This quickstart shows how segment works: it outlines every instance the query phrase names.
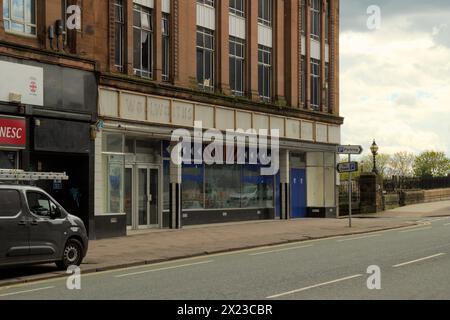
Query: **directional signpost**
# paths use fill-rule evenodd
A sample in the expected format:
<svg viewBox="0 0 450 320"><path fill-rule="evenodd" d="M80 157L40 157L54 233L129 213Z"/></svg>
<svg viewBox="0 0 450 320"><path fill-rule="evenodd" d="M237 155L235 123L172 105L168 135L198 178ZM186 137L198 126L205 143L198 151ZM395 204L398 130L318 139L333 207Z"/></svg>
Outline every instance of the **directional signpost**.
<svg viewBox="0 0 450 320"><path fill-rule="evenodd" d="M360 155L363 151L362 146L342 145L337 147L337 154L348 154L348 163L342 163L338 165L337 169L339 173L349 173L349 178L348 180L349 184L348 188L349 196L349 227L352 228L352 172L358 172L358 162L351 162L351 155Z"/></svg>

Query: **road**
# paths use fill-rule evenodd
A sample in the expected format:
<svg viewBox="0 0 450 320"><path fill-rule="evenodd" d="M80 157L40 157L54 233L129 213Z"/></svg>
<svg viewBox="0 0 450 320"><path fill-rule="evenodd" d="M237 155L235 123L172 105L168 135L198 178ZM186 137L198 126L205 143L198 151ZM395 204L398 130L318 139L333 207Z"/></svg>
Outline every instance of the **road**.
<svg viewBox="0 0 450 320"><path fill-rule="evenodd" d="M450 299L450 217L424 219L420 226L359 235L339 237L227 253L92 274L81 275L81 290L68 290L65 278L0 288L0 299L63 299L71 300L120 299L159 300L164 299L195 300L224 299L268 299L366 299ZM369 290L367 286L368 266L378 266L381 271L381 290Z"/></svg>

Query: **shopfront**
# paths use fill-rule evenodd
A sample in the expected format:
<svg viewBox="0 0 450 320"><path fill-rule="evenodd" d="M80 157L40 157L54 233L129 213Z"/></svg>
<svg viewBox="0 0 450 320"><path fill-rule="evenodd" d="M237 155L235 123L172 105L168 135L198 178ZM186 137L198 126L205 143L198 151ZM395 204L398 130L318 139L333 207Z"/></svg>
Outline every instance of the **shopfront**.
<svg viewBox="0 0 450 320"><path fill-rule="evenodd" d="M20 151L26 149L26 140L27 135L26 124L26 119L21 117L15 117L0 115L0 169L20 169Z"/></svg>
<svg viewBox="0 0 450 320"><path fill-rule="evenodd" d="M99 88L99 117L103 120L95 142L95 219L98 232L106 235L117 234L123 235L126 230L175 227L235 221L282 219L331 216L336 214L336 175L335 170L336 160L335 147L340 141L339 126L234 109L218 106L208 106L190 101L138 94L107 88ZM271 175L262 175L262 163L246 161L222 164L212 164L184 161L182 165L174 165L171 159L171 140L175 129L183 128L194 135L195 129L194 123L202 122L202 131L215 128L223 132L230 128L248 130L254 126L256 130L278 129L280 133L280 143L281 165L278 173ZM179 210L174 207L174 194L179 200ZM203 149L208 143L203 141Z"/></svg>

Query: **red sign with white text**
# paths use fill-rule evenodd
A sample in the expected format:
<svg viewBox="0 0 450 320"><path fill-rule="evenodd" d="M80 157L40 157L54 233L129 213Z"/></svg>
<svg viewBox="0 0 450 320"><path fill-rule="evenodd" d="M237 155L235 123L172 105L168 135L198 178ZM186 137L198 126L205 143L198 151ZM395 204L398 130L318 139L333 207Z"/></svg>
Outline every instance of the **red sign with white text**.
<svg viewBox="0 0 450 320"><path fill-rule="evenodd" d="M26 146L26 123L25 119L19 118L10 118L0 117L0 146L8 147L12 147L25 148Z"/></svg>

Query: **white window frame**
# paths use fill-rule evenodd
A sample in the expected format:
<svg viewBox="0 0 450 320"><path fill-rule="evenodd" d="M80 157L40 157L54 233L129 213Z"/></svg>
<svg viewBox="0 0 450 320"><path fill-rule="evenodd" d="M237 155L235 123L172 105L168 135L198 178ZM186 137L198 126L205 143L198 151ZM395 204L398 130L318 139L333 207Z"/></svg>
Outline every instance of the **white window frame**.
<svg viewBox="0 0 450 320"><path fill-rule="evenodd" d="M13 16L13 0L2 0L5 2L2 4L4 10L4 3L7 2L8 4L8 12L9 16L7 19L3 11L3 21L5 32L9 33L22 35L30 37L37 37L37 0L23 0L23 14L24 20L19 20ZM26 11L26 1L34 2L34 16L35 24L26 21L31 21L31 12ZM23 25L23 31L12 30L12 23ZM34 28L34 33L30 32L26 32L27 28Z"/></svg>
<svg viewBox="0 0 450 320"><path fill-rule="evenodd" d="M245 94L245 52L246 48L245 45L245 40L238 38L230 36L230 49L232 44L232 42L236 46L242 46L242 56L239 56L230 52L229 57L231 62L232 59L236 60L236 65L238 62L242 64L242 70L241 68L242 74L238 75L236 71L239 69L235 68L235 77L234 81L236 85L237 81L236 81L240 76L241 80L242 88L231 88L231 91L233 95L238 96L244 96ZM230 75L230 87L232 82L231 79L231 73Z"/></svg>

